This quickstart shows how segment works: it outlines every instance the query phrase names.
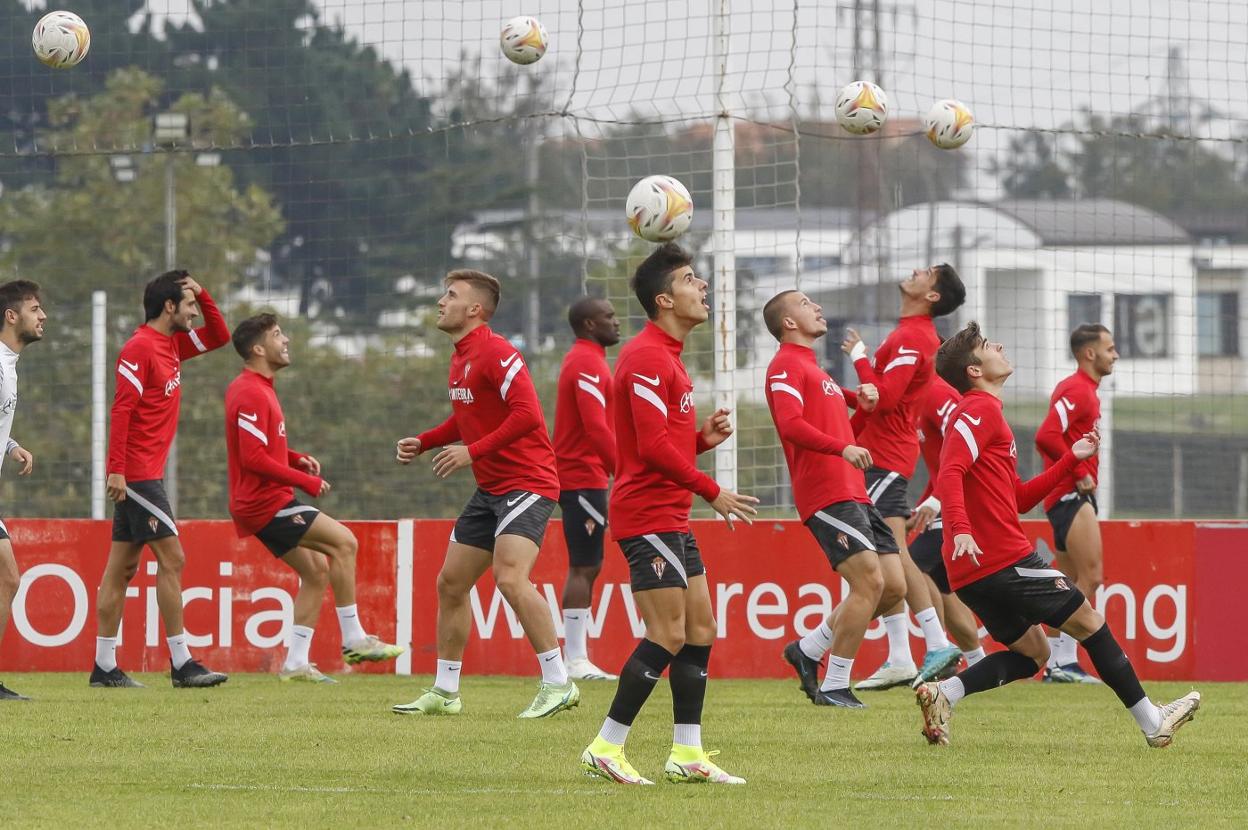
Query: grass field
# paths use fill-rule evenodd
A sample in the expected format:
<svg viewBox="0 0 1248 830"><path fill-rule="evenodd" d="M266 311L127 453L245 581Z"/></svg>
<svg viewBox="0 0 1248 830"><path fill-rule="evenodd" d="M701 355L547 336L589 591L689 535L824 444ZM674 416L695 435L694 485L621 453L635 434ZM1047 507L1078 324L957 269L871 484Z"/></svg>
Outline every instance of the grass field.
<svg viewBox="0 0 1248 830"><path fill-rule="evenodd" d="M547 721L518 721L514 717L529 701L536 684L526 679L466 677L464 716L434 720L392 715L388 706L414 698L423 679L349 676L335 687L281 686L271 676L239 675L217 690L173 690L166 676L138 675L146 690L89 690L85 675L4 675L5 682L37 700L1 705L0 827L177 826L408 827L838 827L842 826L1109 827L1248 827L1248 685L1203 685L1204 707L1168 750L1150 750L1111 692L1103 687L1057 687L1026 683L965 700L954 717L952 747L928 747L919 734L918 712L908 691L872 694L867 711L816 709L799 696L795 681L712 681L704 732L707 748L720 748L722 766L749 779L746 787L677 786L623 787L581 776L576 762L604 714L615 684L585 683L581 708ZM663 682L635 726L628 753L640 771L658 780L670 741L670 697ZM1147 684L1154 699L1176 697L1190 687L1179 684Z"/></svg>

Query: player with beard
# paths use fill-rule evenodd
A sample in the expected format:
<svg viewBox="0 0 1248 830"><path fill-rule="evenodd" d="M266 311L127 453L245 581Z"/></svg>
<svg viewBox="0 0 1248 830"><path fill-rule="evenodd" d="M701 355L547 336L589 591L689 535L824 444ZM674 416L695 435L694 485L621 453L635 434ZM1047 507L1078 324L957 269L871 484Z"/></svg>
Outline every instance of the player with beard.
<svg viewBox="0 0 1248 830"><path fill-rule="evenodd" d="M226 441L229 464L229 509L240 537L255 535L268 550L297 573L301 581L293 605L293 623L288 653L278 676L281 681L334 682L308 660L312 639L327 587L332 586L342 640L342 654L346 664L392 660L404 650L363 631L355 599L357 540L350 530L315 507L297 501L292 488L298 487L315 498L329 493L330 484L321 477L321 465L315 457L289 450L286 422L274 385L276 373L290 365L289 340L274 314L262 313L240 322L232 335L233 346L245 362L244 369L227 389L225 399Z"/></svg>
<svg viewBox="0 0 1248 830"><path fill-rule="evenodd" d="M605 351L620 341L620 324L612 304L605 299L582 297L569 308L568 322L577 339L562 362L558 382L553 442L559 476L562 528L570 560L562 597L567 667L570 678L613 680L617 677L595 666L587 656L587 635L594 584L601 570L608 517L608 486L617 462L613 420L614 389Z"/></svg>
<svg viewBox="0 0 1248 830"><path fill-rule="evenodd" d="M26 280L13 280L0 285L0 442L4 447L4 455L19 465L18 476L30 475L35 457L10 435L18 399L17 366L20 355L26 346L42 339L47 315L42 306L39 284ZM0 641L3 636L10 615L12 603L20 586L20 576L8 530L0 518ZM29 699L0 684L0 701Z"/></svg>
<svg viewBox="0 0 1248 830"><path fill-rule="evenodd" d="M694 493L700 496L731 524L734 517L752 523L757 499L725 490L696 467L696 455L724 442L732 433L728 410L718 409L698 429L692 383L681 357L688 334L708 319L707 283L695 274L689 255L670 242L655 249L637 268L631 284L648 320L641 332L621 349L615 371L617 475L610 502L614 537L629 564L631 590L645 625L645 635L622 668L613 702L598 734L581 755L582 771L619 784L651 785L625 758L624 745L635 719L665 670L669 669L674 721L673 742L663 773L673 783L745 784L745 780L722 770L702 747L701 726L711 648L717 631L705 568L689 519Z"/></svg>
<svg viewBox="0 0 1248 830"><path fill-rule="evenodd" d="M1035 436L1035 444L1047 467L1053 464L1085 433L1097 428L1100 416L1099 385L1112 371L1119 356L1111 333L1103 324L1083 324L1072 332L1069 345L1078 365L1077 371L1059 383L1052 394L1049 409ZM1085 596L1094 596L1103 579L1102 543L1097 513L1096 491L1099 469L1099 455L1080 462L1069 479L1064 481L1045 499L1044 507L1053 530L1058 568L1072 578ZM1061 632L1050 638L1051 657L1045 673L1045 681L1092 683L1099 682L1079 665L1075 639Z"/></svg>
<svg viewBox="0 0 1248 830"><path fill-rule="evenodd" d="M519 351L487 325L500 301L500 283L491 275L467 269L451 271L444 279L445 292L438 302L437 326L455 342L448 382L452 414L439 426L397 443L396 459L404 465L430 449L444 447L433 459L433 471L440 480L470 466L478 487L457 520L438 580L437 665L434 685L411 703L392 706L395 713L419 715L458 715L464 707L459 691L463 655L472 626L470 591L487 570L492 570L495 584L519 620L537 656L542 678L537 695L519 718L544 718L577 706L581 693L567 675L550 609L529 579L560 491L554 454L535 387Z"/></svg>
<svg viewBox="0 0 1248 830"><path fill-rule="evenodd" d="M1019 514L1032 508L1100 447L1097 431L1086 433L1049 468L1027 483L1018 479L1017 446L1003 412L1002 390L1013 369L1000 343L989 343L973 322L942 344L935 360L940 375L964 396L950 416L935 493L941 502L947 531L942 553L952 587L997 641L1007 645L1007 650L993 653L947 681L920 683L915 692L923 714L923 734L931 744L948 745L952 710L964 697L1033 676L1048 661L1049 647L1040 622L1059 629L1082 643L1104 683L1112 689L1140 727L1150 747L1168 747L1178 729L1190 720L1202 701L1197 690L1161 707L1148 700L1129 660L1103 618L1065 574L1051 567L1035 552L1019 521Z"/></svg>
<svg viewBox="0 0 1248 830"><path fill-rule="evenodd" d="M906 580L906 601L921 627L927 648L922 666L916 669L911 652L904 604L900 602L883 616L889 647L889 658L873 675L855 686L858 690L884 689L934 677L959 661L961 650L950 644L940 623L926 580L910 558L906 542L906 523L911 514L906 489L919 460L918 421L933 375L933 359L940 342L933 319L953 313L965 300L966 290L955 269L946 263L916 270L900 284L900 322L870 358L858 334L851 328L841 347L851 358L861 383L871 383L879 390L879 403L870 413L856 412L854 422L858 443L870 451L874 465L866 471L867 493L894 534Z"/></svg>
<svg viewBox="0 0 1248 830"><path fill-rule="evenodd" d="M207 670L191 657L184 630L181 574L185 559L163 481L165 465L177 427L181 394L181 362L207 353L229 342L229 329L210 295L184 270L166 272L148 283L144 293L145 322L124 345L118 358L115 398L111 415L106 491L115 504L111 546L97 595L97 641L95 662L89 682L92 687L140 687L116 665L116 648L128 584L136 573L144 546L151 547L157 563L156 584L157 603L165 626L171 661L171 679L174 687L208 687L226 682L227 675ZM202 309L206 325L197 329L191 327Z"/></svg>

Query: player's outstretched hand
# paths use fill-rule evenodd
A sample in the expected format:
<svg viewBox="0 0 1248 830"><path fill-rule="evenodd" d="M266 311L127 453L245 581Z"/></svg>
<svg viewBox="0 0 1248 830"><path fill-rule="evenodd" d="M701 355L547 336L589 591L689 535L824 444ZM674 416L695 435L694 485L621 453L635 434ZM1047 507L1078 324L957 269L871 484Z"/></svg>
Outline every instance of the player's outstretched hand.
<svg viewBox="0 0 1248 830"><path fill-rule="evenodd" d="M190 289L197 298L202 293L204 289L198 282L188 275L180 280L179 279L179 284L181 287Z"/></svg>
<svg viewBox="0 0 1248 830"><path fill-rule="evenodd" d="M858 407L865 412L870 412L875 409L879 401L879 394L878 389L875 384L866 383L859 385L857 392L858 398Z"/></svg>
<svg viewBox="0 0 1248 830"><path fill-rule="evenodd" d="M753 506L759 503L758 498L733 492L722 488L720 493L710 504L713 509L726 519L729 529L733 528L734 517L753 525L753 519L757 514L757 509Z"/></svg>
<svg viewBox="0 0 1248 830"><path fill-rule="evenodd" d="M1101 439L1098 430L1094 429L1090 433L1085 433L1083 437L1073 445L1072 452L1077 459L1084 460L1098 453Z"/></svg>
<svg viewBox="0 0 1248 830"><path fill-rule="evenodd" d="M454 472L471 466L472 458L467 447L461 444L445 447L433 460L434 473L440 478L446 478Z"/></svg>
<svg viewBox="0 0 1248 830"><path fill-rule="evenodd" d="M701 432L703 439L708 446L713 447L720 444L733 434L733 427L729 418L730 410L726 408L720 408L707 418L702 427Z"/></svg>
<svg viewBox="0 0 1248 830"><path fill-rule="evenodd" d="M851 360L855 361L862 357L866 356L867 350L865 344L856 330L852 328L847 328L845 337L842 342L841 347L843 352L851 357Z"/></svg>
<svg viewBox="0 0 1248 830"><path fill-rule="evenodd" d="M929 506L920 506L907 523L907 530L912 530L917 533L922 533L930 526L936 515L935 510Z"/></svg>
<svg viewBox="0 0 1248 830"><path fill-rule="evenodd" d="M970 534L958 534L954 536L954 548L951 559L955 560L964 555L969 555L976 567L980 566L979 565L978 557L982 552Z"/></svg>
<svg viewBox="0 0 1248 830"><path fill-rule="evenodd" d="M842 458L854 467L860 470L865 470L872 466L872 458L870 452L866 448L849 444L842 452Z"/></svg>
<svg viewBox="0 0 1248 830"><path fill-rule="evenodd" d="M106 481L106 492L110 500L116 502L120 502L126 500L126 481L123 475L118 473L108 474Z"/></svg>
<svg viewBox="0 0 1248 830"><path fill-rule="evenodd" d="M418 437L408 437L398 440L396 447L396 460L401 464L406 465L411 463L422 451L421 443Z"/></svg>
<svg viewBox="0 0 1248 830"><path fill-rule="evenodd" d="M33 471L34 459L33 454L27 450L19 446L15 446L8 456L16 462L22 465L17 473L22 476L28 475Z"/></svg>
<svg viewBox="0 0 1248 830"><path fill-rule="evenodd" d="M305 455L299 459L298 464L300 468L314 476L319 476L321 472L321 464L317 459L309 455Z"/></svg>

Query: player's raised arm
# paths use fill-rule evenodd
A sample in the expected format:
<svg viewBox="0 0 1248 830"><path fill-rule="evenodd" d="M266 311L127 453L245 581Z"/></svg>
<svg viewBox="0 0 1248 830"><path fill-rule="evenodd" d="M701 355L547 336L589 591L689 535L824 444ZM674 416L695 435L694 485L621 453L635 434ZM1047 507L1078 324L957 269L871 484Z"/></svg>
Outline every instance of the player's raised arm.
<svg viewBox="0 0 1248 830"><path fill-rule="evenodd" d="M183 271L180 284L193 293L203 318L203 326L184 332L175 332L174 337L180 359L185 360L210 352L230 342L230 333L224 317L208 292L190 276L188 272Z"/></svg>

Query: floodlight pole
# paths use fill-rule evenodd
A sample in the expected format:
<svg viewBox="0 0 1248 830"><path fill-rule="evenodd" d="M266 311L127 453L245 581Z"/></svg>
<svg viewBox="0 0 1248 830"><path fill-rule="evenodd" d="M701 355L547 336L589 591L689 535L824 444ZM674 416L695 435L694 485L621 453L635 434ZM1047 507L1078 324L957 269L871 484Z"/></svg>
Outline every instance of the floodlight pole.
<svg viewBox="0 0 1248 830"><path fill-rule="evenodd" d="M730 50L730 0L717 0L714 14L713 49L716 78L716 116L713 149L712 251L714 264L712 277L714 358L713 386L714 407L731 409L736 420L736 366L737 336L736 313L737 309L734 236L735 226L735 151L734 128L728 103L727 84ZM736 492L738 473L737 442L734 435L715 449L715 478L721 487Z"/></svg>

